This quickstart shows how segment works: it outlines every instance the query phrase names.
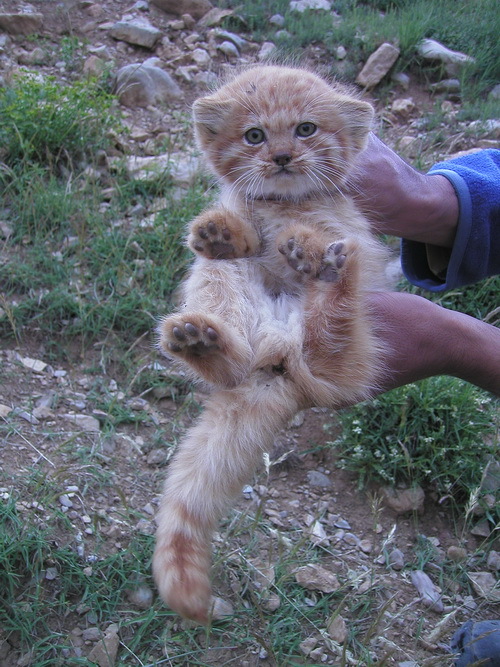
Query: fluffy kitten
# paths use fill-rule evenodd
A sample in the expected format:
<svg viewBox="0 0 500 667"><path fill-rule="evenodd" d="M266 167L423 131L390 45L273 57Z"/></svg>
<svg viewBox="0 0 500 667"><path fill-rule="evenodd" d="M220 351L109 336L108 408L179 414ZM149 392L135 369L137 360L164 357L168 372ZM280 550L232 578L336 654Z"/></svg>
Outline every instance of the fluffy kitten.
<svg viewBox="0 0 500 667"><path fill-rule="evenodd" d="M198 142L222 186L218 206L205 211L189 225L188 243L197 256L182 289L183 308L162 320L159 329L161 350L183 362L192 375L210 383L214 389L197 424L187 431L169 468L158 519L158 532L153 567L158 589L168 605L179 613L203 623L209 620L211 607L210 568L211 535L219 519L244 483L248 482L274 438L298 410L313 406L337 406L366 397L377 376L379 352L364 302L365 292L383 287L385 252L370 233L368 224L342 189L358 152L363 148L374 115L371 106L336 84L330 84L307 70L272 66L248 68L213 94L195 101L193 112Z"/></svg>

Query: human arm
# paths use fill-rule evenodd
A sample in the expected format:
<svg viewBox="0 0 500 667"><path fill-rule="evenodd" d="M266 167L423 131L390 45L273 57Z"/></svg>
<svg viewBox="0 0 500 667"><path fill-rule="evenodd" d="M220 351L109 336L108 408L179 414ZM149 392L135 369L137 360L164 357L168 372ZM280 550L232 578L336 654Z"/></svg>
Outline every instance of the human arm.
<svg viewBox="0 0 500 667"><path fill-rule="evenodd" d="M456 376L500 396L500 330L465 314L447 310L421 297L405 293L370 294L370 305L376 330L385 346L384 360L385 370L379 379L379 392L394 388L427 377L444 374ZM360 161L359 170L350 183L359 205L371 221L375 231L404 238L402 248L404 261L411 262L411 253L420 246L432 252L441 247L445 260L450 258L460 222L466 223L466 228L471 230L472 211L468 220L461 220L460 202L456 188L449 179L441 174L423 174L415 170L372 134ZM477 252L483 247L483 256L488 258L488 273L500 273L500 221L497 217L500 206L496 209L491 200L476 202L480 194L479 187L473 199L482 210L489 207L491 216L481 218L488 221L489 229L482 237L476 224L473 241ZM434 278L439 291L444 282ZM500 165L497 174L500 189ZM500 151L494 151L496 157L500 156ZM468 264L474 269L474 260Z"/></svg>

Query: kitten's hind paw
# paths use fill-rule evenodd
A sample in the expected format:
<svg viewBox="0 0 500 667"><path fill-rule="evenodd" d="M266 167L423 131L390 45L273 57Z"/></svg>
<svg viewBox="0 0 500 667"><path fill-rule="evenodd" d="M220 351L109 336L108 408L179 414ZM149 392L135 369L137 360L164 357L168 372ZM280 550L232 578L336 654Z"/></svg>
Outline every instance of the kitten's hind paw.
<svg viewBox="0 0 500 667"><path fill-rule="evenodd" d="M338 279L346 263L349 250L345 242L341 241L337 241L329 246L325 253L317 275L318 280L321 280L327 282L336 282Z"/></svg>
<svg viewBox="0 0 500 667"><path fill-rule="evenodd" d="M256 253L260 245L257 234L253 228L241 218L223 209L213 209L204 212L192 222L188 238L188 244L193 251L209 259L234 259L247 257Z"/></svg>

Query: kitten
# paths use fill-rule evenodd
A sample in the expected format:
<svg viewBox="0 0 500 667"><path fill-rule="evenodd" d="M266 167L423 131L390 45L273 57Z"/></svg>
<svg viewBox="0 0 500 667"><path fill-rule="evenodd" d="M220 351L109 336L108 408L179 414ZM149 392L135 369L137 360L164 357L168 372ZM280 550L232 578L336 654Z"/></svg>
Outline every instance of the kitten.
<svg viewBox="0 0 500 667"><path fill-rule="evenodd" d="M373 118L373 108L337 84L330 84L307 70L274 66L258 66L244 71L213 94L197 100L193 108L196 139L222 186L218 205L202 213L189 225L188 244L197 256L182 289L183 304L179 311L162 319L159 328L159 348L182 362L193 377L207 381L214 389L197 424L188 430L169 467L159 514L153 569L160 594L170 607L185 616L206 624L211 613L210 558L212 532L229 504L249 480L277 434L299 410L313 406L333 407L367 398L378 374L380 350L363 300L366 291L384 288L385 249L370 235L369 225L342 188L358 154L364 146Z"/></svg>

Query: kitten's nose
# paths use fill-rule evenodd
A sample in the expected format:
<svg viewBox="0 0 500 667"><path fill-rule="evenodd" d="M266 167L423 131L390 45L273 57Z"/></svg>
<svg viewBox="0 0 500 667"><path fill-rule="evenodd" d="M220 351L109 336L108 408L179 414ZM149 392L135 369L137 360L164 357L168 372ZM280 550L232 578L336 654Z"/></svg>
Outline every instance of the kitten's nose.
<svg viewBox="0 0 500 667"><path fill-rule="evenodd" d="M292 159L291 155L284 153L280 154L278 154L273 157L273 161L279 166L284 166L288 164L291 160Z"/></svg>

